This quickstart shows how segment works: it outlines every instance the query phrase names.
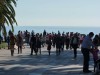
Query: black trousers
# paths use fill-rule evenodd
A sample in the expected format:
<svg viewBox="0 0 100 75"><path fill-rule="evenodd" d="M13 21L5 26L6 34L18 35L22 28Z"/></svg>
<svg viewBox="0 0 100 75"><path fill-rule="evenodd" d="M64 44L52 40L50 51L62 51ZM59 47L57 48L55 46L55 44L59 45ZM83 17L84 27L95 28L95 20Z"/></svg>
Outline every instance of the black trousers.
<svg viewBox="0 0 100 75"><path fill-rule="evenodd" d="M22 46L18 46L18 54L21 53L22 53Z"/></svg>
<svg viewBox="0 0 100 75"><path fill-rule="evenodd" d="M31 49L31 54L33 54L33 49L36 54L38 52L36 48L36 46L32 46Z"/></svg>
<svg viewBox="0 0 100 75"><path fill-rule="evenodd" d="M66 45L66 49L70 48L69 47L69 43L67 44Z"/></svg>
<svg viewBox="0 0 100 75"><path fill-rule="evenodd" d="M83 54L83 72L90 70L89 69L89 60L90 58L89 53L90 49L85 48L81 48L81 50Z"/></svg>
<svg viewBox="0 0 100 75"><path fill-rule="evenodd" d="M74 58L78 57L77 56L77 52L78 44L73 44L72 46L74 50Z"/></svg>
<svg viewBox="0 0 100 75"><path fill-rule="evenodd" d="M74 58L78 57L77 56L77 48L74 48Z"/></svg>

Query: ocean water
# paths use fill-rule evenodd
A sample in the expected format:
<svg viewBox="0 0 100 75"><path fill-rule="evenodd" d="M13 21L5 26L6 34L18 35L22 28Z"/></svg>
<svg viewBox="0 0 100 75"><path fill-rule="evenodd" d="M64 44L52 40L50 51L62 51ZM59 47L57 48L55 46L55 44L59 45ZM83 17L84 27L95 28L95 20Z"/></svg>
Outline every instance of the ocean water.
<svg viewBox="0 0 100 75"><path fill-rule="evenodd" d="M45 30L49 33L53 32L57 33L59 29L59 31L62 33L63 32L67 33L65 32L78 32L82 34L88 34L90 32L94 32L95 34L99 34L100 32L100 27L79 27L75 26L77 27L69 26L14 26L14 34L17 34L19 30L23 31L28 30L30 33L33 29L35 33L43 33L44 29ZM7 32L12 28L7 26L7 28L6 26Z"/></svg>

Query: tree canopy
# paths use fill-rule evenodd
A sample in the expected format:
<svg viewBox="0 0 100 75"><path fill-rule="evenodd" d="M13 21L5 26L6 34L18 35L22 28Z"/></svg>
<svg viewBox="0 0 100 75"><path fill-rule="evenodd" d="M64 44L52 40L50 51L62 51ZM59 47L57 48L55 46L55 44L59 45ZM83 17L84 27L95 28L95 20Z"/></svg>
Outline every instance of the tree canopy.
<svg viewBox="0 0 100 75"><path fill-rule="evenodd" d="M15 15L14 5L16 8L16 3L17 5L16 1L18 0L0 0L0 32L1 30L5 33L3 34L6 34L6 29L5 25L6 23L9 27L10 24L13 32L14 30L13 24L16 23L17 26L17 22L15 18L16 13Z"/></svg>

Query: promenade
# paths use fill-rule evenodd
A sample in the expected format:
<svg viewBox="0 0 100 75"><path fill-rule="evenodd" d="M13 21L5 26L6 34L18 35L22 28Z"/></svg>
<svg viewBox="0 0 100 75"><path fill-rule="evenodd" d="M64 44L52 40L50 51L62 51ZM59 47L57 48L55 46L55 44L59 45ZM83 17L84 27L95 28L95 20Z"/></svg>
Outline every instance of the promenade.
<svg viewBox="0 0 100 75"><path fill-rule="evenodd" d="M73 50L64 50L61 54L60 56L56 56L55 52L55 48L52 48L51 52L51 56L49 56L45 46L43 49L42 47L42 52L41 56L39 53L37 56L33 53L32 57L31 55L30 57L30 51L31 51L29 47L30 46L25 46L25 49L23 49L23 53L22 54L18 54L17 50L15 50L14 57L10 56L10 50L5 49L1 49L0 52L0 75L93 75L93 73L86 74L82 72L82 64L83 60L81 50L80 52L80 48L79 50L78 48L77 59L73 59ZM91 55L90 64L90 70L94 71L93 70L93 62L92 57Z"/></svg>

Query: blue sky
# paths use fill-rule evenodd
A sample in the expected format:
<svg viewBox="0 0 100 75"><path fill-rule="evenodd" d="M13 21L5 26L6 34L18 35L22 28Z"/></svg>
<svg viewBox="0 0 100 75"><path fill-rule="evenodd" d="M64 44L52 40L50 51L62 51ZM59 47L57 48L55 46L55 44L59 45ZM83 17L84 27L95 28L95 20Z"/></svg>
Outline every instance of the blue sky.
<svg viewBox="0 0 100 75"><path fill-rule="evenodd" d="M94 26L98 27L99 26L100 28L100 0L18 0L17 3L17 7L15 8L16 12L16 18L19 26L20 25L24 25L29 26L27 25L34 26L63 26L61 25L66 26Z"/></svg>

